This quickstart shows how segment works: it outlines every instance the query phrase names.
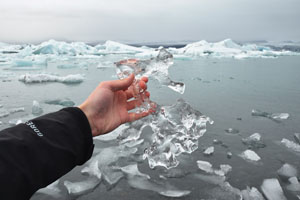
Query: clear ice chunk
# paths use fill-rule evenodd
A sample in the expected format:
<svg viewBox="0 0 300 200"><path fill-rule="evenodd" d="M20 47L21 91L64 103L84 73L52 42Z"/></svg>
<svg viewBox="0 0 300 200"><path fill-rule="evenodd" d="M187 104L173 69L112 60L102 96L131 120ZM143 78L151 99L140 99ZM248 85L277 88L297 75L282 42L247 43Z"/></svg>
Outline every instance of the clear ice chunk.
<svg viewBox="0 0 300 200"><path fill-rule="evenodd" d="M250 148L264 148L266 145L262 142L261 138L261 134L257 133L255 133L249 136L250 137L244 138L242 140L242 142Z"/></svg>
<svg viewBox="0 0 300 200"><path fill-rule="evenodd" d="M281 141L281 145L282 144L287 147L287 148L292 150L296 152L300 152L300 144L298 144L285 138L284 137Z"/></svg>
<svg viewBox="0 0 300 200"><path fill-rule="evenodd" d="M273 179L265 179L262 184L261 187L263 193L268 200L287 200L280 185L278 180L275 178L271 178Z"/></svg>
<svg viewBox="0 0 300 200"><path fill-rule="evenodd" d="M163 47L161 50L160 48L158 55L148 60L139 60L133 59L123 60L116 63L118 77L122 79L133 73L135 74L137 78L139 78L143 76L150 76L156 79L163 85L167 86L173 90L181 94L183 94L185 89L185 87L184 83L172 81L169 76L168 73L168 69L173 63L173 55L165 49Z"/></svg>
<svg viewBox="0 0 300 200"><path fill-rule="evenodd" d="M19 77L19 81L29 84L31 83L35 83L52 82L58 82L68 84L75 84L83 82L84 78L85 77L81 74L72 74L65 76L60 76L49 74L32 74L26 73L28 74L22 75Z"/></svg>
<svg viewBox="0 0 300 200"><path fill-rule="evenodd" d="M285 163L277 172L280 177L287 179L291 177L297 176L298 174L297 170L294 166L287 163Z"/></svg>
<svg viewBox="0 0 300 200"><path fill-rule="evenodd" d="M32 114L35 115L41 115L43 112L43 110L38 101L34 100L33 102L32 109Z"/></svg>
<svg viewBox="0 0 300 200"><path fill-rule="evenodd" d="M212 164L206 161L204 161L198 160L197 163L199 169L209 174L212 174L220 176L224 176L232 170L232 167L230 165L226 164L222 164L220 165L220 169L214 169L212 166Z"/></svg>
<svg viewBox="0 0 300 200"><path fill-rule="evenodd" d="M85 175L94 176L101 180L102 175L100 170L98 166L98 160L92 160L89 164L88 166L84 167L81 171L81 173Z"/></svg>
<svg viewBox="0 0 300 200"><path fill-rule="evenodd" d="M245 150L241 155L241 157L245 159L246 160L253 161L257 162L256 161L262 160L261 159L254 151L247 149L249 150Z"/></svg>
<svg viewBox="0 0 300 200"><path fill-rule="evenodd" d="M55 198L59 198L61 196L60 192L61 194L61 191L59 187L58 188L59 180L56 180L56 181L48 185L48 186L37 191L37 193L47 194L48 195Z"/></svg>
<svg viewBox="0 0 300 200"><path fill-rule="evenodd" d="M148 159L149 167L153 168L156 166L162 166L168 169L175 167L179 164L179 162L176 157L182 153L191 153L198 148L198 139L203 136L206 131L206 123L214 123L210 118L203 115L198 111L194 109L186 102L182 99L178 99L176 103L170 106L158 106L154 115L153 115L149 125L152 129L153 133L153 139L152 143L149 147L145 149L144 155L144 159Z"/></svg>

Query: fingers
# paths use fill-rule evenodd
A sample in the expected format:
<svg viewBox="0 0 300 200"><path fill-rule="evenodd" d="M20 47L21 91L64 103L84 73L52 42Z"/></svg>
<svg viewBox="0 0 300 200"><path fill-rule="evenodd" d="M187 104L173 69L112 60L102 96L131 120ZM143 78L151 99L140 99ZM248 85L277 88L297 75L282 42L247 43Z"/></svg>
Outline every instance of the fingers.
<svg viewBox="0 0 300 200"><path fill-rule="evenodd" d="M149 112L143 112L141 113L129 113L129 117L128 122L130 122L140 119L149 115L151 113Z"/></svg>
<svg viewBox="0 0 300 200"><path fill-rule="evenodd" d="M137 100L134 100L127 102L127 110L131 110L141 105L143 103L141 101Z"/></svg>
<svg viewBox="0 0 300 200"><path fill-rule="evenodd" d="M124 79L120 80L118 80L110 81L108 84L112 91L124 90L128 89L128 87L132 84L134 79L134 75L132 73L130 76Z"/></svg>
<svg viewBox="0 0 300 200"><path fill-rule="evenodd" d="M127 88L129 89L125 91L127 98L128 99L130 99L134 97L135 94L136 96L136 93L142 92L146 90L147 90L147 84L146 84L148 80L148 78L147 77L143 77L139 82L139 86L140 90L139 92L137 91L132 91L135 89L131 87L129 88ZM149 97L150 95L150 93L148 92L145 92L147 96ZM148 96L147 94L148 93Z"/></svg>

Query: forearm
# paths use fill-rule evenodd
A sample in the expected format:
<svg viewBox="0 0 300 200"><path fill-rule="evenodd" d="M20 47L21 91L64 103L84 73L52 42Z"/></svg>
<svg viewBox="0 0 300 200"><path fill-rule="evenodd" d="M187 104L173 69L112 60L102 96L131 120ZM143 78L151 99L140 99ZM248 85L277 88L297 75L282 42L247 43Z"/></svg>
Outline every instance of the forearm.
<svg viewBox="0 0 300 200"><path fill-rule="evenodd" d="M69 171L77 165L81 165L91 157L93 150L92 134L89 123L84 113L78 108L67 108L60 111L42 116L25 123L12 128L6 129L0 132L0 199L28 199L38 189L44 187L57 179Z"/></svg>

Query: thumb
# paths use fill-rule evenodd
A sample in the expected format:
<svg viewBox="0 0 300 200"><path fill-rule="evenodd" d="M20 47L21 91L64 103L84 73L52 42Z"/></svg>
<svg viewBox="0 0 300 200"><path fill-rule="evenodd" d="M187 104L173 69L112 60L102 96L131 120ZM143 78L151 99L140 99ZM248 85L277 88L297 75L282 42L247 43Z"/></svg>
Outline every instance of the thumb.
<svg viewBox="0 0 300 200"><path fill-rule="evenodd" d="M130 76L124 79L111 81L110 86L110 88L113 90L111 91L125 90L133 83L134 79L134 74L131 74Z"/></svg>

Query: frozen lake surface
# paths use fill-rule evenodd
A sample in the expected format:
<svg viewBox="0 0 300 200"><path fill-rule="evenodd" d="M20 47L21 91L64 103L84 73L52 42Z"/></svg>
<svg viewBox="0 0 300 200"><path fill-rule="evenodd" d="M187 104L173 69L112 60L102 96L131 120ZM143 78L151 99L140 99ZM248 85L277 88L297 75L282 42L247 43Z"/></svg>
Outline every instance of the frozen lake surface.
<svg viewBox="0 0 300 200"><path fill-rule="evenodd" d="M151 99L163 107L169 114L166 121L173 124L170 129L171 133L161 127L167 127L165 123L160 124L162 116L155 117L151 116L136 123L123 126L108 135L94 139L95 149L93 157L84 165L76 168L47 188L35 194L31 199L121 199L125 200L140 199L241 199L288 199L299 199L300 193L299 177L300 163L300 77L300 56L294 52L278 50L252 44L246 45L239 45L230 40L226 40L219 43L206 43L202 41L177 49L171 48L167 49L174 55L174 64L169 67L168 76L172 80L184 83L185 89L183 95L160 83L157 77L150 77L148 88L151 94ZM110 42L92 47L79 42L74 44L49 41L40 45L14 45L0 44L0 130L45 113L56 111L66 106L75 106L80 104L101 81L117 79L115 67L113 63L123 59L132 58L146 59L158 55L155 49L145 47L141 48ZM150 151L156 132L169 135L169 139L161 140L171 151L165 149L145 158L145 149ZM183 145L182 153L172 153L173 143ZM164 164L167 159L169 168L159 164L151 167L149 157ZM185 129L187 135L194 135L183 142L179 138ZM191 124L196 123L203 119L200 129L193 129ZM183 116L179 121L174 109L179 110Z"/></svg>

